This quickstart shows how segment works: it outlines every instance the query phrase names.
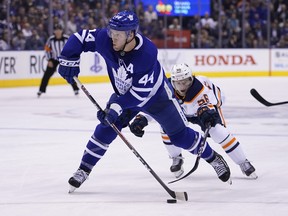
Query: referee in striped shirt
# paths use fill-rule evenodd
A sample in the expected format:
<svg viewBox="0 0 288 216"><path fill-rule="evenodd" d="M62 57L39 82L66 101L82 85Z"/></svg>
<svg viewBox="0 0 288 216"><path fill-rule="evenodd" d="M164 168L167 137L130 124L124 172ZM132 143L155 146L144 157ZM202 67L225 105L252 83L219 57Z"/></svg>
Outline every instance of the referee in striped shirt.
<svg viewBox="0 0 288 216"><path fill-rule="evenodd" d="M48 39L45 45L45 54L48 61L47 67L42 78L38 93L37 94L39 98L43 92L44 94L46 91L47 86L50 79L56 70L59 63L59 62L56 57L60 56L60 54L63 48L69 37L68 35L64 34L63 33L63 28L60 24L56 24L54 27L54 34L48 38ZM76 83L75 82L72 86L75 95L79 95L79 89Z"/></svg>

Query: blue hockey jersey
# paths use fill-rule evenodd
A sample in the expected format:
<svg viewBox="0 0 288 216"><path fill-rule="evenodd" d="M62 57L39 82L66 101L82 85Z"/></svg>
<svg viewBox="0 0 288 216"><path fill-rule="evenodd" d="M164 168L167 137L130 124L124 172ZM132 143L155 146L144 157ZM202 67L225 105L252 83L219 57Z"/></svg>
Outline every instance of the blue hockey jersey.
<svg viewBox="0 0 288 216"><path fill-rule="evenodd" d="M164 88L163 83L167 79L161 66L157 58L157 49L153 43L148 39L140 34L136 34L137 45L132 51L126 52L124 56L120 56L120 52L114 51L112 44L112 40L107 33L107 29L83 30L70 36L62 51L61 55L67 58L78 58L82 52L86 52L90 51L93 52L97 51L101 55L102 55L106 63L109 77L114 90L117 95L119 95L115 102L121 106L124 109L136 107L142 108L148 105L157 98L153 96L160 92Z"/></svg>

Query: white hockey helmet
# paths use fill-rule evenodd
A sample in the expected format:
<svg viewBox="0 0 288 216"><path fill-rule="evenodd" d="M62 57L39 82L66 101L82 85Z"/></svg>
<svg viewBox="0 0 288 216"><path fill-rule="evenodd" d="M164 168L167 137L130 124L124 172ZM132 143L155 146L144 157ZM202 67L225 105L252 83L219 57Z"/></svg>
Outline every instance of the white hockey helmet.
<svg viewBox="0 0 288 216"><path fill-rule="evenodd" d="M192 71L188 65L184 63L179 63L181 64L176 64L172 67L171 76L171 80L174 81L179 81L183 80L187 78L191 78L193 81L192 72Z"/></svg>
<svg viewBox="0 0 288 216"><path fill-rule="evenodd" d="M189 87L192 85L193 81L192 71L188 65L184 63L180 63L182 64L177 64L172 67L171 76L171 82L173 87L179 94L184 96L186 93Z"/></svg>

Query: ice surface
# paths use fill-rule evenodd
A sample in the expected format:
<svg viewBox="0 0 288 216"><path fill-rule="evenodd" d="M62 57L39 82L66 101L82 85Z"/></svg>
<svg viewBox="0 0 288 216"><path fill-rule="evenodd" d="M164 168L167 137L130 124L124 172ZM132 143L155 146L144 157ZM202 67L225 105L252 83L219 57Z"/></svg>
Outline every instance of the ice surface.
<svg viewBox="0 0 288 216"><path fill-rule="evenodd" d="M242 216L247 215L260 216L288 216L288 105L265 107L254 99L248 91L252 88L256 88L262 96L271 102L287 101L288 77L268 78L213 78L212 80L221 87L226 96L226 104L222 107L229 128L239 140L248 158L255 165L259 178L255 180L248 179L241 173L240 169L212 140L208 139L212 147L224 156L231 168L233 185L220 182L211 166L202 160L196 172L186 179L167 186L176 191L187 191L190 201L167 205L166 200L171 198L121 139L117 138L101 161L97 165L86 182L72 194L68 194L68 179L78 167L84 148L98 121L96 117L96 109L82 91L79 96L74 96L71 86L48 86L47 93L39 98L35 97L39 87L14 88L0 89L0 216L76 216L81 215L116 216L169 216L224 215ZM174 179L169 170L171 162L161 141L158 123L150 123L142 139L134 136L126 129L122 130L124 135L165 183ZM100 105L104 106L112 91L110 84L90 84L86 86ZM184 167L187 172L195 163L195 156L184 152L185 161Z"/></svg>

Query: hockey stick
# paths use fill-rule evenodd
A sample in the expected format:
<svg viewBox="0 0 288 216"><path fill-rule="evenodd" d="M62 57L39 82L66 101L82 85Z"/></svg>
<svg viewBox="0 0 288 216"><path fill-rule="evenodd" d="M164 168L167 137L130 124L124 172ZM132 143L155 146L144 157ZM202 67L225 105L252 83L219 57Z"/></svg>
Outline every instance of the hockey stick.
<svg viewBox="0 0 288 216"><path fill-rule="evenodd" d="M269 107L270 106L274 106L278 105L287 104L288 102L288 101L273 103L269 102L262 97L257 91L256 89L252 88L250 91L251 95L257 100L264 105Z"/></svg>
<svg viewBox="0 0 288 216"><path fill-rule="evenodd" d="M197 157L195 161L195 163L192 169L186 174L180 178L172 181L167 183L169 184L174 183L183 179L187 177L194 172L198 168L199 162L201 158L201 156L203 152L204 148L211 126L209 125L206 129L204 133L202 142L201 143L197 153Z"/></svg>
<svg viewBox="0 0 288 216"><path fill-rule="evenodd" d="M128 147L140 161L153 176L161 185L168 193L170 196L178 200L188 201L188 196L187 192L176 192L170 189L160 178L148 164L143 158L130 143L124 136L121 132L114 124L107 121L107 122L114 130L117 134L124 142ZM103 110L100 106L81 82L80 81L77 77L74 76L73 78L78 85L83 91L90 100L97 108L99 110Z"/></svg>

